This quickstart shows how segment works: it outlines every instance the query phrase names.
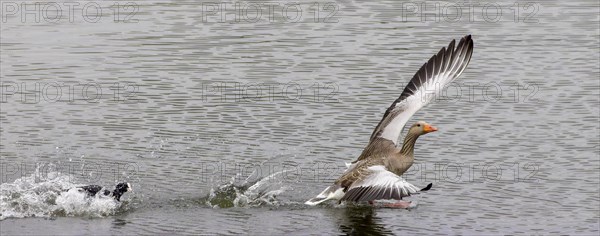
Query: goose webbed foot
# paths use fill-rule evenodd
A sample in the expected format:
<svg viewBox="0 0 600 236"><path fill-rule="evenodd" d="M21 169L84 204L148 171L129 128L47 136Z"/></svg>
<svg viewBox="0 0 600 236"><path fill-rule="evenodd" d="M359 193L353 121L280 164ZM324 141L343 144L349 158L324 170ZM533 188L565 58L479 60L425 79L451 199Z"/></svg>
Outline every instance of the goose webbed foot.
<svg viewBox="0 0 600 236"><path fill-rule="evenodd" d="M404 201L400 200L394 203L388 203L383 205L383 207L393 208L406 209L410 207L412 202L410 201Z"/></svg>

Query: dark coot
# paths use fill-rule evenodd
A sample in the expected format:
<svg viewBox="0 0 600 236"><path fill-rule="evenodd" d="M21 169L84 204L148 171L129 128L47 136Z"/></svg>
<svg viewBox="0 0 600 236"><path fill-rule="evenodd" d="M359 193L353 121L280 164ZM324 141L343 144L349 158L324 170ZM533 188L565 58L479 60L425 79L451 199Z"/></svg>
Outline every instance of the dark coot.
<svg viewBox="0 0 600 236"><path fill-rule="evenodd" d="M120 201L121 196L126 192L132 191L131 185L128 183L124 182L116 185L115 189L112 192L106 189L105 188L102 192L103 195L108 196L112 196L115 200ZM94 196L103 189L103 187L98 185L86 185L88 186L77 187L81 190L78 191L84 191L86 192L88 196Z"/></svg>

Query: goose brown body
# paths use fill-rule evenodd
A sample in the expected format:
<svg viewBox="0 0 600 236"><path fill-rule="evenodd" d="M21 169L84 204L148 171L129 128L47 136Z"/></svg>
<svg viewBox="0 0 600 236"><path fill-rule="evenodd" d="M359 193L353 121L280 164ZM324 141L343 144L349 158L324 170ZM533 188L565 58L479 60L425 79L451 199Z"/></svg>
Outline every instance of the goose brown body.
<svg viewBox="0 0 600 236"><path fill-rule="evenodd" d="M335 184L343 188L349 197L342 198L342 200L347 200L351 197L353 192L348 189L355 183L361 181L372 175L376 171L370 169L370 167L381 166L386 170L398 176L402 175L411 167L414 162L414 146L419 136L431 132L437 131L438 129L424 122L416 122L410 129L404 140L402 147L398 149L391 141L381 138L375 139L370 152L363 151L364 158L355 161L353 168L345 173L335 181ZM367 199L365 195L363 201L370 201L376 199ZM402 194L398 194L398 198L403 198ZM409 190L407 195L411 195Z"/></svg>

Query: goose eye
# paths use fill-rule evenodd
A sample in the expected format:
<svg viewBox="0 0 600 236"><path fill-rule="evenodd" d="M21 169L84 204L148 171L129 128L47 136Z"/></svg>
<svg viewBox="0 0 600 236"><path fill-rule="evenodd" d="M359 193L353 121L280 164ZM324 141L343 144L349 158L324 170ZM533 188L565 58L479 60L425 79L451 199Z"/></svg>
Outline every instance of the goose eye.
<svg viewBox="0 0 600 236"><path fill-rule="evenodd" d="M422 125L418 124L417 123L417 127L420 127Z"/></svg>

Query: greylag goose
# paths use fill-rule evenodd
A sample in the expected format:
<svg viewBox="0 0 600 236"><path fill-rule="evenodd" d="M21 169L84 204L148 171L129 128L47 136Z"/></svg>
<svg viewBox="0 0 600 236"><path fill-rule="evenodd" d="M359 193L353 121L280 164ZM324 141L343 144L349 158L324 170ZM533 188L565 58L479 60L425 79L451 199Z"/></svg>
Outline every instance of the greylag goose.
<svg viewBox="0 0 600 236"><path fill-rule="evenodd" d="M418 110L426 105L449 84L461 75L469 63L473 50L473 42L469 34L461 39L455 49L455 40L451 41L447 48L443 48L418 70L400 95L386 111L383 117L371 135L369 143L355 162L347 164L348 168L336 181L317 196L304 203L308 205L316 205L328 200L333 200L355 202L369 202L382 199L392 199L399 200L406 196L422 191L430 190L432 184L420 189L404 180L401 175L412 166L414 159L414 146L418 137L424 134L436 131L438 129L425 122L420 121L411 126L401 146L397 146L398 139L406 123Z"/></svg>

